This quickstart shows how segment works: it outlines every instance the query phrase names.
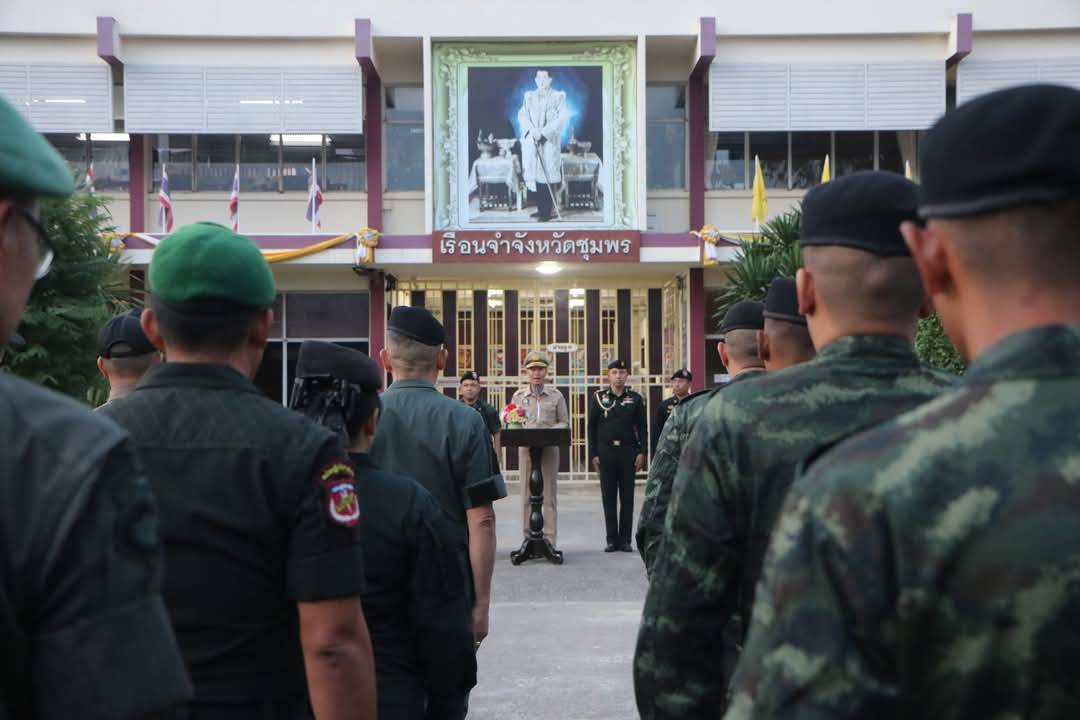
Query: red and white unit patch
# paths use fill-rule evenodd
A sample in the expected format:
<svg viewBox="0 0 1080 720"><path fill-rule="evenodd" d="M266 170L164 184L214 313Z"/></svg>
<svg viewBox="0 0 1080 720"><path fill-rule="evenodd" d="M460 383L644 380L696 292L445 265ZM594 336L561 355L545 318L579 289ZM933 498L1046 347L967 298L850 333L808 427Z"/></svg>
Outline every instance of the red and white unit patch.
<svg viewBox="0 0 1080 720"><path fill-rule="evenodd" d="M349 527L357 526L359 519L359 504L353 480L355 476L353 470L349 465L342 463L334 463L321 473L320 479L327 493L328 510L331 520L337 524Z"/></svg>

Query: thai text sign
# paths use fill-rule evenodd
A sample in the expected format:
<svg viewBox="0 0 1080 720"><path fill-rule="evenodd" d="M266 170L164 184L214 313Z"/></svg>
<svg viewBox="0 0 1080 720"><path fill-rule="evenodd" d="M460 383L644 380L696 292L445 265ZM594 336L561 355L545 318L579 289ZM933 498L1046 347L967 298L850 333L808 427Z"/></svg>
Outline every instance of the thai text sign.
<svg viewBox="0 0 1080 720"><path fill-rule="evenodd" d="M432 235L433 262L531 262L549 260L568 262L638 262L640 255L640 232L628 230L624 231L587 230L565 231L435 231Z"/></svg>

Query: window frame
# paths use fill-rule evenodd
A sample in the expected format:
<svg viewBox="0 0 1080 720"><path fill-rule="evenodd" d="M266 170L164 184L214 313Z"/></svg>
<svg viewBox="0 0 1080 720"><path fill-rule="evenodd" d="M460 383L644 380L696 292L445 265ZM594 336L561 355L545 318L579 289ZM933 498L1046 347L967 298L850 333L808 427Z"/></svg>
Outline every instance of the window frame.
<svg viewBox="0 0 1080 720"><path fill-rule="evenodd" d="M682 118L678 120L673 117L669 118L649 118L647 108L645 121L646 159L648 155L648 129L651 124L672 125L682 124L683 128L683 175L680 187L653 188L648 186L648 173L646 168L646 193L689 192L690 157L689 152L689 87L687 82L647 82L645 96L646 104L648 100L648 88L668 87L681 88L683 104L682 111Z"/></svg>
<svg viewBox="0 0 1080 720"><path fill-rule="evenodd" d="M382 183L383 192L414 193L426 191L423 183L420 188L410 189L389 189L388 178L389 162L388 164L389 134L386 129L389 125L412 126L418 125L416 121L408 121L400 119L391 119L387 112L390 91L398 89L420 89L422 104L427 100L424 94L425 86L421 83L396 83L384 85L381 95L381 101L380 110L382 114L380 119L383 130L383 140L381 149ZM425 126L425 121L423 117L419 122L419 127L423 130ZM424 146L426 141L422 140L420 145ZM426 146L423 151L426 153Z"/></svg>

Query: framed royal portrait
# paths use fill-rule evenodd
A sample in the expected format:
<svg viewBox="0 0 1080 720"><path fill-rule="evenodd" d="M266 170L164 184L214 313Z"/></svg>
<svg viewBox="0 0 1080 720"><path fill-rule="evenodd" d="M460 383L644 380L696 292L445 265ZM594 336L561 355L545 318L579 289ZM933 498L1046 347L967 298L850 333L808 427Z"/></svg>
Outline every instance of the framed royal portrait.
<svg viewBox="0 0 1080 720"><path fill-rule="evenodd" d="M620 229L636 227L636 49L634 43L610 42L585 43L571 42L543 45L507 43L488 44L438 43L433 44L434 176L434 229L509 229L513 230Z"/></svg>

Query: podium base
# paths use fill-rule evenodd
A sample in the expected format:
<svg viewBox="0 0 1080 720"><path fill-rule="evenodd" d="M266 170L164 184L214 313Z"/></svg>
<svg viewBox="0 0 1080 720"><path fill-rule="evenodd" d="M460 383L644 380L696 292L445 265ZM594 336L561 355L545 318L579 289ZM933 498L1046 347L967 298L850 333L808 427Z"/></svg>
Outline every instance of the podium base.
<svg viewBox="0 0 1080 720"><path fill-rule="evenodd" d="M519 565L528 560L537 559L545 559L552 563L561 565L564 561L563 553L555 549L548 538L542 536L538 538L526 538L519 549L510 553L510 558L513 565Z"/></svg>

